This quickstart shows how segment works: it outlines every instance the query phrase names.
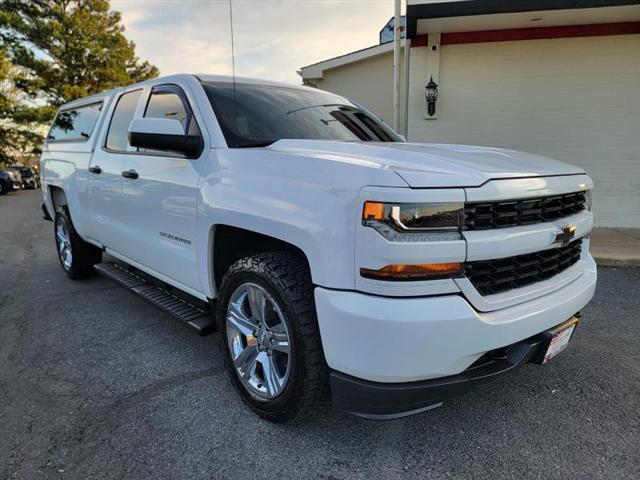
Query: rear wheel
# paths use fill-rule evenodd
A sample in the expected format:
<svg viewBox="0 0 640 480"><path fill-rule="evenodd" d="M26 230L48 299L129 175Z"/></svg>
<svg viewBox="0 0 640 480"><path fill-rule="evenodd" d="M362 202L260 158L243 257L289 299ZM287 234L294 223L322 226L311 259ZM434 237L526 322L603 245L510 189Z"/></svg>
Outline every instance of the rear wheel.
<svg viewBox="0 0 640 480"><path fill-rule="evenodd" d="M75 230L68 210L66 206L62 206L57 209L54 223L55 227L55 237L58 256L62 267L69 278L75 279L79 279L87 277L93 274L93 265L100 262L102 258L102 253L100 249L82 240Z"/></svg>
<svg viewBox="0 0 640 480"><path fill-rule="evenodd" d="M247 405L265 419L275 422L283 422L296 416L313 414L324 401L327 391L328 377L316 317L312 285L306 262L300 255L289 252L272 252L244 258L232 265L224 276L218 307L218 317L221 323L221 339L226 366L232 382Z"/></svg>

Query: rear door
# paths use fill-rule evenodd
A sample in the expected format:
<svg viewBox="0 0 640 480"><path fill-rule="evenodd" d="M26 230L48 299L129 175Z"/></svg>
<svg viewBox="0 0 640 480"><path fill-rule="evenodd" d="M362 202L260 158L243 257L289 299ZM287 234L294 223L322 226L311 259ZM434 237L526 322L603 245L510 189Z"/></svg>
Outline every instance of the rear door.
<svg viewBox="0 0 640 480"><path fill-rule="evenodd" d="M126 235L127 227L121 213L125 207L122 196L122 175L125 160L129 151L134 150L128 143L128 127L134 115L143 92L142 88L138 87L121 94L115 101L115 106L107 122L107 131L96 148L89 167L89 198L92 217L88 227L88 236L112 251L119 252L124 251L127 243Z"/></svg>
<svg viewBox="0 0 640 480"><path fill-rule="evenodd" d="M125 175L122 179L122 196L125 207L120 214L120 218L127 227L127 241L119 252L137 264L150 270L161 278L170 279L189 290L201 291L196 260L196 211L199 173L198 168L209 149L205 149L200 159L188 159L178 152L143 149L128 154L122 169ZM178 119L186 133L202 135L202 120L195 115L184 89L176 84L160 84L152 87L146 95L144 108L139 109L142 117Z"/></svg>

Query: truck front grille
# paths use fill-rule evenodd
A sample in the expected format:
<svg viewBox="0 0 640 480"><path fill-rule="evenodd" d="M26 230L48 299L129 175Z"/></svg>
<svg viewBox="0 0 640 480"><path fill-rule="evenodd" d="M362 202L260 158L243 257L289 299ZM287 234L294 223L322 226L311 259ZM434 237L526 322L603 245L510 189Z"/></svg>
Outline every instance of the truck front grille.
<svg viewBox="0 0 640 480"><path fill-rule="evenodd" d="M466 203L464 210L466 230L482 230L496 228L501 228L540 223L554 220L572 215L586 209L586 195L584 191L560 195L550 196L516 200L493 202Z"/></svg>
<svg viewBox="0 0 640 480"><path fill-rule="evenodd" d="M565 270L577 262L580 258L582 241L578 240L568 245L547 250L499 259L468 262L465 266L465 275L482 295L490 295L525 286L530 284L548 279Z"/></svg>

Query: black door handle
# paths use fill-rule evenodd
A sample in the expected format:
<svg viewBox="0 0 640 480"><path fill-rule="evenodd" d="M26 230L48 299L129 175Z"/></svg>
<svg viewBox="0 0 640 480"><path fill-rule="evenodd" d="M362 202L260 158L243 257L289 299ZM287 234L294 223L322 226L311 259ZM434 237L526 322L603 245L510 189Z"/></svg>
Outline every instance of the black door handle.
<svg viewBox="0 0 640 480"><path fill-rule="evenodd" d="M100 167L98 166L93 166L88 168L89 172L96 174L100 174L102 171Z"/></svg>
<svg viewBox="0 0 640 480"><path fill-rule="evenodd" d="M131 169L132 170L124 171L122 172L122 176L126 178L133 179L137 179L139 176L137 172L135 170Z"/></svg>

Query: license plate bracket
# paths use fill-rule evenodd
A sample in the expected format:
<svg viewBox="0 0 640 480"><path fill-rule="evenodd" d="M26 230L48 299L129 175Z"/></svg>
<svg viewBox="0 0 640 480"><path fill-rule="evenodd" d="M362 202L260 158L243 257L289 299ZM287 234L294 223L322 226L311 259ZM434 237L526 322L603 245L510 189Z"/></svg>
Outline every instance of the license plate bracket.
<svg viewBox="0 0 640 480"><path fill-rule="evenodd" d="M532 362L539 364L545 364L566 349L570 341L581 318L581 314L576 314L561 324L553 328L542 333L544 340L538 354Z"/></svg>

